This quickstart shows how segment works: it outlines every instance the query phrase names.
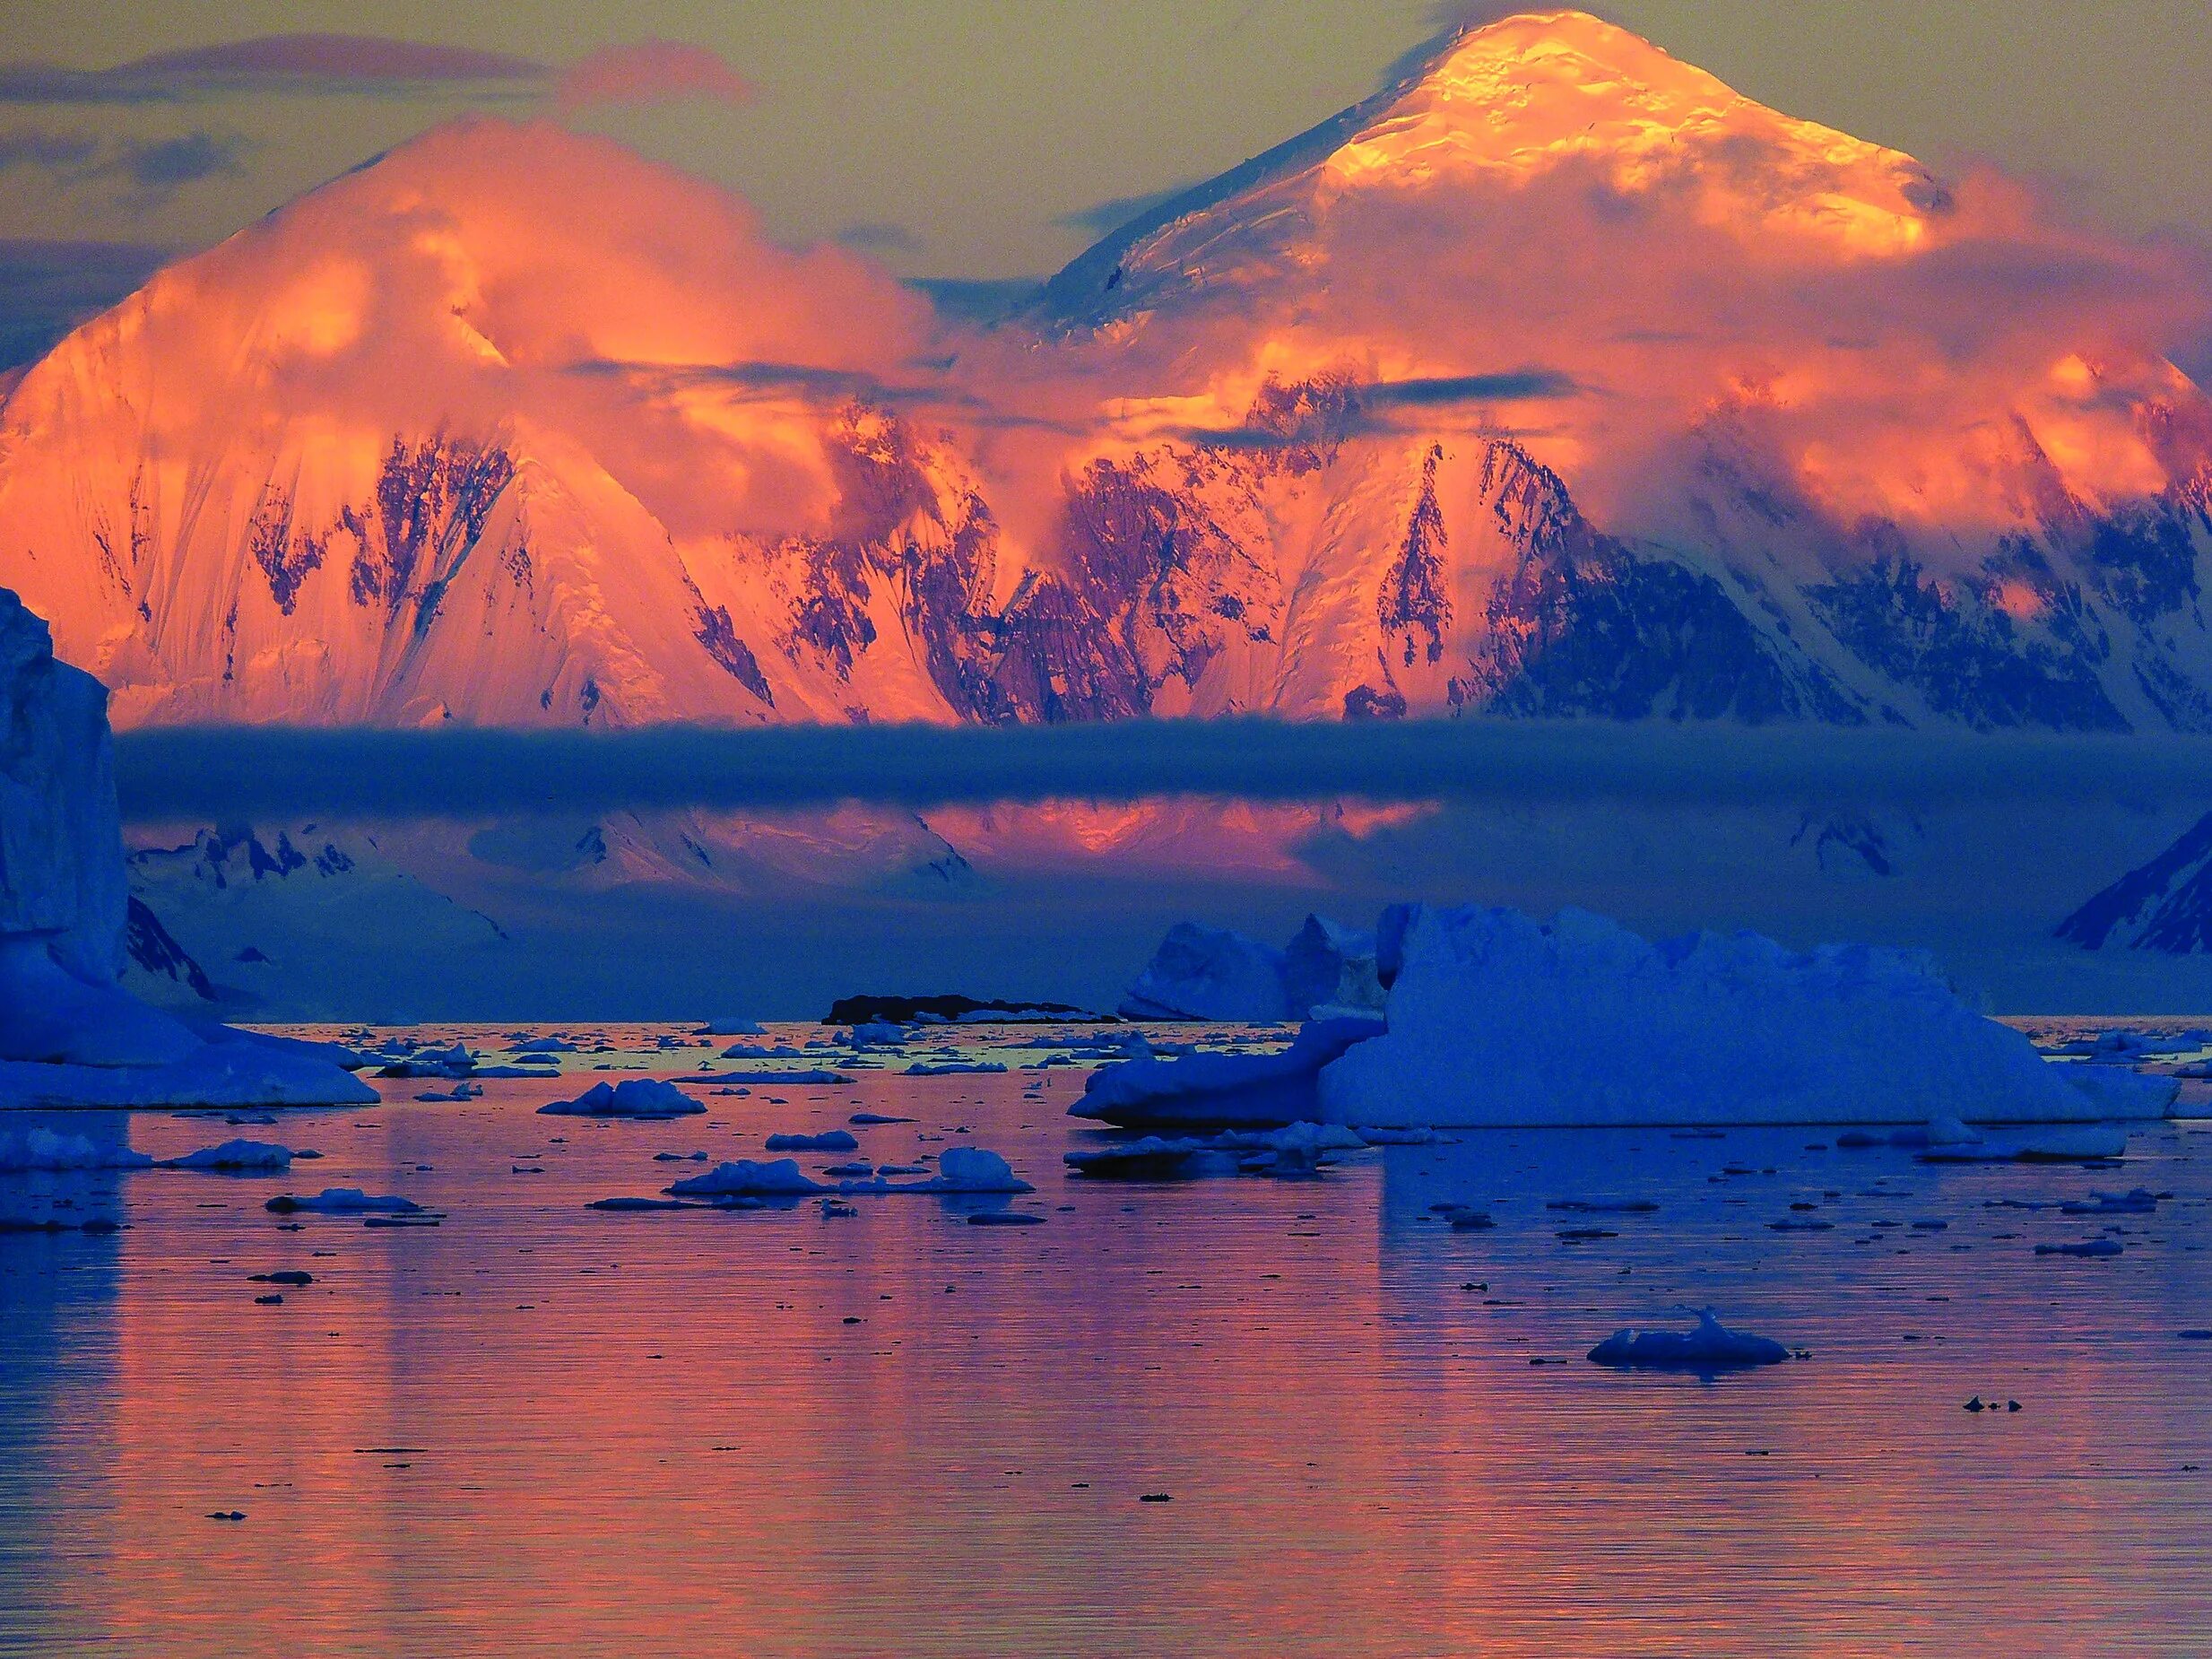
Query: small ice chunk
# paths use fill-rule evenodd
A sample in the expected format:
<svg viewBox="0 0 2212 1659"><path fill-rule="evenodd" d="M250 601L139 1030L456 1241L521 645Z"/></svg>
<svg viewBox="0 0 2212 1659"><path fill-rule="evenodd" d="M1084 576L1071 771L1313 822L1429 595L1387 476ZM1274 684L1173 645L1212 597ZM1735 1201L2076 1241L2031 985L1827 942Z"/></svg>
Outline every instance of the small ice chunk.
<svg viewBox="0 0 2212 1659"><path fill-rule="evenodd" d="M765 1147L768 1151L850 1151L858 1150L859 1142L846 1130L832 1130L817 1134L774 1134L767 1137Z"/></svg>
<svg viewBox="0 0 2212 1659"><path fill-rule="evenodd" d="M912 1190L976 1193L1028 1193L1035 1189L1014 1175L1007 1160L995 1151L981 1147L950 1147L939 1157L939 1176Z"/></svg>
<svg viewBox="0 0 2212 1659"><path fill-rule="evenodd" d="M2040 1256L2045 1255L2091 1258L2108 1258L2120 1256L2124 1251L2124 1246L2118 1239L2101 1238L2079 1242L2055 1244L2041 1244L2034 1246L2034 1254Z"/></svg>
<svg viewBox="0 0 2212 1659"><path fill-rule="evenodd" d="M2125 1194L2095 1192L2089 1200L2068 1203L2060 1206L2063 1214L2077 1216L2132 1215L2155 1213L2158 1201L2157 1195L2148 1189L2138 1187Z"/></svg>
<svg viewBox="0 0 2212 1659"><path fill-rule="evenodd" d="M1644 1368L1705 1371L1780 1363L1789 1358L1789 1351L1779 1342L1727 1328L1708 1309L1700 1312L1696 1327L1687 1333L1626 1328L1615 1333L1589 1351L1589 1361L1612 1368Z"/></svg>
<svg viewBox="0 0 2212 1659"><path fill-rule="evenodd" d="M0 1173L118 1170L149 1168L153 1161L150 1156L134 1151L127 1145L127 1131L119 1119L111 1133L98 1137L63 1132L42 1126L29 1126L18 1132L0 1126Z"/></svg>
<svg viewBox="0 0 2212 1659"><path fill-rule="evenodd" d="M742 1160L722 1163L705 1174L675 1182L664 1190L676 1197L713 1197L743 1195L805 1195L829 1190L804 1175L795 1160L787 1158L768 1162Z"/></svg>
<svg viewBox="0 0 2212 1659"><path fill-rule="evenodd" d="M265 1206L269 1212L281 1214L308 1212L328 1214L365 1214L405 1215L421 1213L423 1206L398 1195L372 1195L359 1188L326 1188L320 1194L306 1197L286 1194L269 1199Z"/></svg>
<svg viewBox="0 0 2212 1659"><path fill-rule="evenodd" d="M169 1169L257 1172L282 1172L289 1169L295 1153L284 1146L243 1139L236 1139L161 1161L160 1167Z"/></svg>
<svg viewBox="0 0 2212 1659"><path fill-rule="evenodd" d="M553 1102L538 1108L540 1115L657 1119L705 1113L707 1107L671 1083L655 1078L629 1078L616 1085L598 1081L574 1099Z"/></svg>

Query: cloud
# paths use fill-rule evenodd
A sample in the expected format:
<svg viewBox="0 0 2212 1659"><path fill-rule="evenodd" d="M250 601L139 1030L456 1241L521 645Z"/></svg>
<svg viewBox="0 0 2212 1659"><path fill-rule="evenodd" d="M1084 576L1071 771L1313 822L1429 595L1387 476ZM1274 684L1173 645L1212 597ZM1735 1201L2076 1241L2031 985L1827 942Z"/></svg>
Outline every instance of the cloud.
<svg viewBox="0 0 2212 1659"><path fill-rule="evenodd" d="M1231 719L1022 727L789 726L727 731L670 725L618 733L247 727L144 729L118 735L117 766L123 811L132 821L317 815L464 819L512 812L701 808L768 810L861 802L926 808L959 803L1213 797L1269 802L1605 801L1676 804L1788 803L1814 799L1928 808L1972 802L2178 801L2212 797L2212 739L1916 734L1894 731L1717 726L1658 729L1598 723L1447 721L1345 725Z"/></svg>
<svg viewBox="0 0 2212 1659"><path fill-rule="evenodd" d="M511 55L372 36L315 32L265 36L149 56L106 69L86 70L44 63L20 62L0 65L0 103L65 105L170 102L236 92L402 95L441 89L533 88L551 73L542 63Z"/></svg>
<svg viewBox="0 0 2212 1659"><path fill-rule="evenodd" d="M753 86L716 52L700 46L659 39L649 39L631 44L604 48L587 56L561 74L556 91L557 106L568 115L594 107L647 105L687 98L704 98L738 105L750 100Z"/></svg>
<svg viewBox="0 0 2212 1659"><path fill-rule="evenodd" d="M143 198L164 199L185 186L213 177L239 173L239 161L249 147L243 136L195 131L166 140L125 140L109 157L91 169L93 176L114 178L126 182Z"/></svg>
<svg viewBox="0 0 2212 1659"><path fill-rule="evenodd" d="M18 129L0 134L0 173L21 168L50 172L62 172L81 169L91 163L99 152L100 142L87 135L41 129Z"/></svg>
<svg viewBox="0 0 2212 1659"><path fill-rule="evenodd" d="M847 225L837 231L832 239L839 245L860 252L880 255L917 252L924 245L923 238L905 226L887 221L863 221Z"/></svg>
<svg viewBox="0 0 2212 1659"><path fill-rule="evenodd" d="M1584 395L1588 389L1568 374L1528 367L1511 371L1358 384L1348 378L1328 384L1325 395L1294 419L1251 420L1234 427L1216 429L1184 427L1175 434L1185 441L1223 448L1263 450L1293 448L1323 440L1336 442L1355 435L1424 430L1422 418L1436 411L1465 408L1481 416L1485 430L1501 430L1494 418L1496 405L1566 399ZM1398 409L1416 412L1411 421L1399 418Z"/></svg>
<svg viewBox="0 0 2212 1659"><path fill-rule="evenodd" d="M122 187L126 202L141 211L164 204L185 187L213 177L236 174L250 145L242 135L197 129L164 138L116 138L39 128L25 128L0 134L0 174L19 168L48 173L60 187L74 188L89 183L111 183Z"/></svg>
<svg viewBox="0 0 2212 1659"><path fill-rule="evenodd" d="M1189 192L1193 187L1189 181L1159 191L1110 198L1060 214L1052 221L1058 227L1080 230L1097 238L1105 237L1155 212Z"/></svg>
<svg viewBox="0 0 2212 1659"><path fill-rule="evenodd" d="M1410 379L1381 383L1364 389L1362 401L1370 407L1410 406L1426 408L1463 404L1566 398L1579 395L1583 388L1573 377L1548 369L1524 369L1507 372Z"/></svg>

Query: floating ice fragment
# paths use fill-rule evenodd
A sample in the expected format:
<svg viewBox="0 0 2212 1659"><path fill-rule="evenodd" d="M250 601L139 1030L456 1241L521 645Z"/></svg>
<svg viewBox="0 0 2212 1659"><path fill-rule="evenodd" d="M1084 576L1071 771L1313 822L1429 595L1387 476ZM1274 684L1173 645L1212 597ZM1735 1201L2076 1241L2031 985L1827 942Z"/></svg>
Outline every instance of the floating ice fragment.
<svg viewBox="0 0 2212 1659"><path fill-rule="evenodd" d="M939 1175L932 1181L921 1183L913 1187L892 1189L978 1193L1027 1193L1034 1190L1029 1184L1015 1177L1007 1160L997 1152L981 1147L949 1147L939 1159Z"/></svg>
<svg viewBox="0 0 2212 1659"><path fill-rule="evenodd" d="M1696 1326L1687 1333L1629 1328L1618 1331L1591 1350L1587 1357L1592 1362L1611 1368L1645 1368L1705 1371L1779 1363L1789 1358L1789 1351L1782 1343L1726 1328L1709 1309L1700 1312Z"/></svg>
<svg viewBox="0 0 2212 1659"><path fill-rule="evenodd" d="M744 1159L723 1163L705 1174L675 1182L664 1190L676 1197L711 1197L731 1195L806 1195L828 1190L802 1173L795 1160L787 1158L765 1163Z"/></svg>
<svg viewBox="0 0 2212 1659"><path fill-rule="evenodd" d="M329 1214L413 1215L422 1213L422 1205L398 1195L372 1195L359 1188L332 1187L317 1195L306 1197L286 1194L269 1199L264 1208L277 1214L308 1212Z"/></svg>
<svg viewBox="0 0 2212 1659"><path fill-rule="evenodd" d="M236 1139L161 1161L160 1168L180 1170L206 1170L247 1172L282 1172L289 1169L295 1154L284 1146L243 1139Z"/></svg>
<svg viewBox="0 0 2212 1659"><path fill-rule="evenodd" d="M2147 1214L2156 1212L2158 1196L2147 1189L2138 1187L2126 1194L2095 1192L2089 1200L2066 1203L2060 1206L2061 1213L2073 1216L2095 1216Z"/></svg>
<svg viewBox="0 0 2212 1659"><path fill-rule="evenodd" d="M768 1151L857 1151L859 1143L855 1137L846 1130L832 1130L817 1134L773 1134L767 1137L765 1146Z"/></svg>
<svg viewBox="0 0 2212 1659"><path fill-rule="evenodd" d="M574 1099L553 1102L538 1108L540 1115L654 1119L703 1114L707 1108L672 1083L653 1078L630 1078L616 1085L598 1081Z"/></svg>
<svg viewBox="0 0 2212 1659"><path fill-rule="evenodd" d="M151 1157L130 1149L118 1125L117 1133L96 1139L88 1135L58 1132L43 1126L31 1126L17 1132L0 1126L0 1173L121 1170L148 1168L154 1162Z"/></svg>

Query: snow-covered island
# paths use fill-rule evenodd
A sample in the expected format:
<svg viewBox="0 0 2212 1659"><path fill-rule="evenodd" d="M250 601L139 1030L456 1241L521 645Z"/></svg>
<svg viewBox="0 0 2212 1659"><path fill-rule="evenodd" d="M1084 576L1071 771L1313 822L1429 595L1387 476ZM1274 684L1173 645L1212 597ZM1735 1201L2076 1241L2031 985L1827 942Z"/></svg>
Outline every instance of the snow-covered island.
<svg viewBox="0 0 2212 1659"><path fill-rule="evenodd" d="M376 1093L341 1067L343 1053L157 1012L120 988L127 899L105 691L96 680L54 659L48 627L6 589L0 589L0 1107L289 1106L374 1103Z"/></svg>

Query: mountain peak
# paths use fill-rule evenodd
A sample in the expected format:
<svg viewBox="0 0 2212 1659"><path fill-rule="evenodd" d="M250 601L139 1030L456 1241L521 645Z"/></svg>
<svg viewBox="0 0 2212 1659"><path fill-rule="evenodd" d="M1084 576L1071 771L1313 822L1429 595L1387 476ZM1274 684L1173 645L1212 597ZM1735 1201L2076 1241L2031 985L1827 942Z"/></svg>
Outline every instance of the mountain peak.
<svg viewBox="0 0 2212 1659"><path fill-rule="evenodd" d="M1573 55L1622 74L1654 79L1665 70L1697 76L1702 73L1681 64L1654 44L1629 30L1579 9L1560 8L1534 10L1448 30L1407 60L1413 66L1398 84L1454 80L1482 74L1500 63L1524 62L1542 56Z"/></svg>
<svg viewBox="0 0 2212 1659"><path fill-rule="evenodd" d="M1924 248L1952 203L1949 192L1911 156L1767 108L1632 32L1583 11L1536 11L1447 33L1401 62L1401 74L1374 96L1125 226L1076 259L1048 286L1039 311L1057 326L1088 327L1150 308L1170 291L1243 283L1311 269L1344 210L1397 202L1409 212L1469 223L1548 180L1584 202L1710 230L1772 255L1832 262L1895 258Z"/></svg>
<svg viewBox="0 0 2212 1659"><path fill-rule="evenodd" d="M1330 155L1324 172L1332 185L1417 184L1451 176L1522 180L1561 166L1583 164L1625 195L1675 186L1695 187L1699 218L1765 231L1809 231L1851 255L1899 254L1918 246L1946 194L1912 157L1768 109L1629 30L1578 10L1529 12L1449 35L1368 106L1359 129Z"/></svg>

